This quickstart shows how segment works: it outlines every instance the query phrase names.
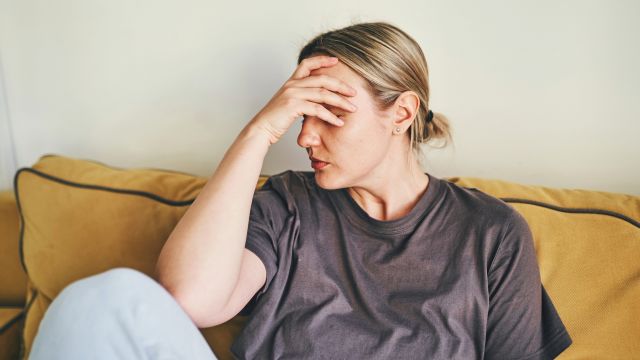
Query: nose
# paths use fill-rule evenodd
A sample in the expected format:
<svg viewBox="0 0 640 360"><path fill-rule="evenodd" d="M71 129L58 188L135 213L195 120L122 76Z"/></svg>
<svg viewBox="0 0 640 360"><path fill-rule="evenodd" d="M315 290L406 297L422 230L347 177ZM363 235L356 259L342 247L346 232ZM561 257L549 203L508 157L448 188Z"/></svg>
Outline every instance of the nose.
<svg viewBox="0 0 640 360"><path fill-rule="evenodd" d="M298 136L297 141L298 145L304 148L314 147L320 145L321 141L319 131L322 124L318 124L324 121L313 116L307 116L303 119L301 130Z"/></svg>

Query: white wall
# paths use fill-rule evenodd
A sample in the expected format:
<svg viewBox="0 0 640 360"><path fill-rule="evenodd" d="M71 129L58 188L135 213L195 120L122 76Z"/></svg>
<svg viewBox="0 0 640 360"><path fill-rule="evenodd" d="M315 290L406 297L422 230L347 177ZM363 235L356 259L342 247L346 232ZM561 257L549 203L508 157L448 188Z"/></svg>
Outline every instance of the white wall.
<svg viewBox="0 0 640 360"><path fill-rule="evenodd" d="M101 161L119 167L148 167L172 169L209 177L241 128L262 107L293 71L298 50L316 33L356 21L388 20L406 30L422 45L428 61L432 89L431 108L448 115L453 123L456 147L429 152L426 170L437 176L475 176L556 187L591 189L640 195L640 110L638 106L640 75L640 3L636 1L387 1L371 2L326 0L307 4L291 0L278 2L146 1L0 0L0 52L6 101L0 112L0 132L1 185L8 187L16 167L31 166L42 154L53 153ZM287 169L311 170L305 151L296 144L299 123L269 152L261 173L270 175Z"/></svg>
<svg viewBox="0 0 640 360"><path fill-rule="evenodd" d="M0 190L10 189L13 188L13 179L12 174L14 174L17 168L15 158L15 148L13 143L11 125L9 120L8 107L6 101L6 93L4 89L3 73L3 69L1 61L1 53L0 56Z"/></svg>

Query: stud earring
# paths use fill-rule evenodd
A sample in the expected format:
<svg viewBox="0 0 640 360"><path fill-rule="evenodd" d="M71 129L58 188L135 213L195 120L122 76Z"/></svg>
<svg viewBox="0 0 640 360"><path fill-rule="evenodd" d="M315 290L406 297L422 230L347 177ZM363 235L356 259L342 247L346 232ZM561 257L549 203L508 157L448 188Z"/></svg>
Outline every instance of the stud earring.
<svg viewBox="0 0 640 360"><path fill-rule="evenodd" d="M400 133L401 129L398 127L396 128L395 129L396 133Z"/></svg>

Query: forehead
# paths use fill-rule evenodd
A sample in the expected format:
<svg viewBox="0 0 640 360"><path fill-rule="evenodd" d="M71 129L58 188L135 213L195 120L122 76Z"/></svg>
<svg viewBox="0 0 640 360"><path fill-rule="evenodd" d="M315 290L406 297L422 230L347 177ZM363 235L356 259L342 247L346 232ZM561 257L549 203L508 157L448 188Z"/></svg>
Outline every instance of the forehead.
<svg viewBox="0 0 640 360"><path fill-rule="evenodd" d="M315 69L310 72L310 75L328 75L337 79L357 89L364 89L365 85L365 81L360 75L356 73L347 66L340 62L332 66Z"/></svg>

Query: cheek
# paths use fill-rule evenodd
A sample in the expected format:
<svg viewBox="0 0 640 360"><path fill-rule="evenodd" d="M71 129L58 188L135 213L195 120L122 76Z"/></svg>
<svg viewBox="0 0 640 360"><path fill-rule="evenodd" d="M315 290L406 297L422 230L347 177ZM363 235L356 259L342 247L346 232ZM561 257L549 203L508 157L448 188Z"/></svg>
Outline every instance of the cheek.
<svg viewBox="0 0 640 360"><path fill-rule="evenodd" d="M380 162L386 152L388 139L379 127L360 127L354 126L349 128L340 129L341 131L332 139L335 151L341 164L352 169L367 169Z"/></svg>

